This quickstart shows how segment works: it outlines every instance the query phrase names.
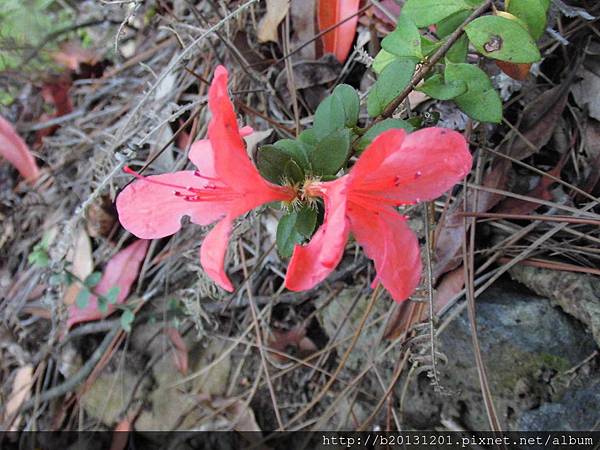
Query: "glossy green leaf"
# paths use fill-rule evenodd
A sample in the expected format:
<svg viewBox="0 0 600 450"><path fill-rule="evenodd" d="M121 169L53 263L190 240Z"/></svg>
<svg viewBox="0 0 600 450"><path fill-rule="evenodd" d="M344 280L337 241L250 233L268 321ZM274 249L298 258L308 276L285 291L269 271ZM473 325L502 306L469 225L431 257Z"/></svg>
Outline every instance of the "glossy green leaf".
<svg viewBox="0 0 600 450"><path fill-rule="evenodd" d="M386 66L369 93L367 101L367 109L369 116L375 117L381 114L385 109L406 87L410 82L415 71L417 61L414 59L396 59Z"/></svg>
<svg viewBox="0 0 600 450"><path fill-rule="evenodd" d="M477 67L473 65L464 63L458 64L446 63L445 76L446 83L461 82L467 83L467 92L453 99L453 100L460 108L464 112L470 117L478 121L498 123L502 120L502 102L498 94L495 90L487 74Z"/></svg>
<svg viewBox="0 0 600 450"><path fill-rule="evenodd" d="M89 303L91 292L86 288L82 288L79 292L77 296L76 295L75 303L78 308L83 309L87 307Z"/></svg>
<svg viewBox="0 0 600 450"><path fill-rule="evenodd" d="M435 74L428 79L420 86L416 89L431 97L440 100L449 100L467 92L467 84L461 80L452 81L446 83L441 75Z"/></svg>
<svg viewBox="0 0 600 450"><path fill-rule="evenodd" d="M405 14L398 16L396 29L390 33L382 40L381 45L383 49L397 57L406 58L413 58L422 59L423 55L421 48L421 36L418 29L413 20Z"/></svg>
<svg viewBox="0 0 600 450"><path fill-rule="evenodd" d="M305 178L305 174L301 167L292 159L285 164L284 171L284 175L285 179L296 183L300 183L304 181Z"/></svg>
<svg viewBox="0 0 600 450"><path fill-rule="evenodd" d="M381 133L390 129L403 129L409 132L413 131L414 127L404 120L390 118L376 123L361 137L355 145L356 151L360 153Z"/></svg>
<svg viewBox="0 0 600 450"><path fill-rule="evenodd" d="M276 243L279 254L284 257L290 257L293 252L294 246L302 241L302 236L296 229L296 225L298 218L298 212L292 211L281 218L278 224L276 235Z"/></svg>
<svg viewBox="0 0 600 450"><path fill-rule="evenodd" d="M318 213L317 209L306 206L303 206L297 213L296 229L302 236L306 238L310 238L316 227Z"/></svg>
<svg viewBox="0 0 600 450"><path fill-rule="evenodd" d="M307 146L299 140L287 139L283 139L278 141L273 144L274 147L281 150L292 158L302 169L306 170L310 169L310 165L308 157L309 152Z"/></svg>
<svg viewBox="0 0 600 450"><path fill-rule="evenodd" d="M407 16L412 19L419 28L428 26L436 23L457 12L464 10L472 9L472 6L464 0L407 0L402 10L402 14Z"/></svg>
<svg viewBox="0 0 600 450"><path fill-rule="evenodd" d="M286 171L293 163L300 169L299 165L295 163L293 157L281 149L273 145L267 145L259 148L257 155L257 167L261 175L267 180L273 183L282 184L285 180L290 178L290 173ZM300 180L295 180L300 181L303 177L301 175Z"/></svg>
<svg viewBox="0 0 600 450"><path fill-rule="evenodd" d="M529 32L516 21L504 17L487 15L476 19L465 27L465 31L470 41L481 54L487 57L513 63L532 63L540 60L541 56L539 51Z"/></svg>
<svg viewBox="0 0 600 450"><path fill-rule="evenodd" d="M387 65L396 60L396 57L392 54L383 49L381 49L376 56L373 61L372 68L375 73L380 74L384 70Z"/></svg>
<svg viewBox="0 0 600 450"><path fill-rule="evenodd" d="M316 138L320 140L334 131L338 130L345 127L346 118L343 101L338 96L330 95L321 102L317 108L314 117L314 124L313 128Z"/></svg>
<svg viewBox="0 0 600 450"><path fill-rule="evenodd" d="M309 155L313 172L315 175L334 175L340 170L346 161L349 155L351 140L351 133L349 129L341 129L333 132L321 140Z"/></svg>
<svg viewBox="0 0 600 450"><path fill-rule="evenodd" d="M359 117L360 101L358 94L354 88L346 84L340 84L333 91L332 95L340 99L343 106L345 118L345 126L351 128L356 126Z"/></svg>
<svg viewBox="0 0 600 450"><path fill-rule="evenodd" d="M545 32L547 20L547 8L542 0L512 0L507 3L507 11L523 21L526 25L534 40L539 39Z"/></svg>

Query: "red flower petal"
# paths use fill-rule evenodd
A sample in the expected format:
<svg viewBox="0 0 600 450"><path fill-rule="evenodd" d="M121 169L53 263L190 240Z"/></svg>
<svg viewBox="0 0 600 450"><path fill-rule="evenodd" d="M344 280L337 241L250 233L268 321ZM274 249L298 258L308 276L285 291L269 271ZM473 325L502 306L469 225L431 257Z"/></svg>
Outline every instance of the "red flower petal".
<svg viewBox="0 0 600 450"><path fill-rule="evenodd" d="M390 293L394 301L401 302L410 296L419 283L422 268L417 237L408 226L405 218L390 208L385 208L378 212L366 209L349 201L348 207L348 215L351 225L351 230L356 240L363 248L367 256L374 261L377 274L374 284L379 280Z"/></svg>
<svg viewBox="0 0 600 450"><path fill-rule="evenodd" d="M220 179L240 191L245 187L255 189L266 185L266 181L262 178L247 155L245 144L240 134L233 106L227 92L227 81L228 77L226 69L222 66L217 66L214 77L209 90L209 106L212 113L212 117L208 129L208 136L213 146L214 166L215 173L218 173Z"/></svg>
<svg viewBox="0 0 600 450"><path fill-rule="evenodd" d="M214 161L215 157L214 154L214 150L209 139L200 139L192 144L189 154L189 158L203 176L212 177L217 177ZM246 137L253 133L253 128L246 126L238 130L241 137Z"/></svg>
<svg viewBox="0 0 600 450"><path fill-rule="evenodd" d="M341 260L349 233L349 224L346 214L347 188L348 177L343 177L331 182L323 183L323 196L325 203L325 217L322 225L313 236L309 244L302 246L296 246L288 267L285 282L287 288L294 291L310 289L325 279L334 269Z"/></svg>
<svg viewBox="0 0 600 450"><path fill-rule="evenodd" d="M23 140L16 132L11 124L0 115L0 155L7 159L19 172L26 180L33 181L39 177L39 170L34 158L27 145Z"/></svg>
<svg viewBox="0 0 600 450"><path fill-rule="evenodd" d="M143 180L137 180L126 187L117 197L116 204L120 221L123 227L138 237L144 239L156 239L171 235L178 231L181 227L181 217L189 216L192 222L201 225L208 225L225 215L229 207L229 203L225 202L209 201L197 202L187 201L183 198L175 195L176 188L154 183L153 181L186 187L202 187L204 181L195 175L193 171L181 171L172 173L150 176Z"/></svg>
<svg viewBox="0 0 600 450"><path fill-rule="evenodd" d="M454 131L441 128L426 128L405 136L402 130L392 130L382 133L365 151L351 172L351 191L365 194L390 204L409 203L435 199L448 190L468 174L472 164L472 159L465 140L462 135Z"/></svg>
<svg viewBox="0 0 600 450"><path fill-rule="evenodd" d="M234 288L226 274L224 268L224 263L227 251L229 238L232 230L233 220L228 214L222 221L217 223L205 238L202 244L200 252L200 259L202 266L210 278L227 291L232 292Z"/></svg>
<svg viewBox="0 0 600 450"><path fill-rule="evenodd" d="M117 296L116 303L121 304L126 300L133 284L137 279L141 265L146 253L149 244L149 240L138 240L113 256L107 264L102 277L99 283L94 289L97 294L104 295L108 294L109 290L114 287L118 287L119 291ZM67 329L78 323L98 320L109 315L116 310L115 305L108 305L108 313L102 314L98 309L98 301L96 296L92 295L89 299L87 307L82 309L73 304L69 308L68 312Z"/></svg>

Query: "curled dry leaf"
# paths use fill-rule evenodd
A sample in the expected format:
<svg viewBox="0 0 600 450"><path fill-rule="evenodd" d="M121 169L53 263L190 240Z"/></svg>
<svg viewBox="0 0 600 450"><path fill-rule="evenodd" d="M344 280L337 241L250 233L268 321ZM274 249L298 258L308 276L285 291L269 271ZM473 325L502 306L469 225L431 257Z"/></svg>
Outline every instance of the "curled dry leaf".
<svg viewBox="0 0 600 450"><path fill-rule="evenodd" d="M258 41L262 43L269 42L277 42L278 38L278 26L285 17L288 11L289 5L288 0L267 0L266 4L267 8L266 13L259 23L257 33Z"/></svg>
<svg viewBox="0 0 600 450"><path fill-rule="evenodd" d="M347 58L353 43L356 32L358 17L356 14L359 8L359 0L318 0L318 24L320 32L334 26L336 27L324 34L322 38L324 52L334 54L338 60L343 63ZM353 16L353 17L345 21L343 20Z"/></svg>
<svg viewBox="0 0 600 450"><path fill-rule="evenodd" d="M146 240L139 240L117 253L107 264L101 279L95 289L96 294L107 295L110 289L117 286L119 290L116 300L116 304L122 304L126 300L132 286L136 280L150 241ZM107 314L102 314L98 308L98 301L96 295L91 295L89 299L87 307L78 309L77 305L70 305L68 314L67 329L78 323L97 320L101 319L115 311L116 307L109 304Z"/></svg>
<svg viewBox="0 0 600 450"><path fill-rule="evenodd" d="M39 176L39 170L34 158L27 145L21 137L16 132L11 124L7 120L0 116L0 155L10 162L19 172L23 177L29 181L35 181Z"/></svg>

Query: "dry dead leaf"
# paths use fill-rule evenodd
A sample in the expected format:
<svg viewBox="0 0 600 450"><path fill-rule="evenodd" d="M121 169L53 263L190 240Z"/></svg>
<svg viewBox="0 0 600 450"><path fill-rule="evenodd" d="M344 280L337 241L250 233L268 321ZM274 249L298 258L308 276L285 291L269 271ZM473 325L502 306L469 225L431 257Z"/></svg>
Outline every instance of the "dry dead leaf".
<svg viewBox="0 0 600 450"><path fill-rule="evenodd" d="M11 421L13 417L19 410L22 404L29 399L31 387L33 382L32 378L33 374L33 365L27 365L17 369L13 383L11 393L6 404L6 408L4 418L5 421ZM21 420L21 415L10 423L5 423L4 429L9 429L9 431L17 431Z"/></svg>
<svg viewBox="0 0 600 450"><path fill-rule="evenodd" d="M288 0L266 0L266 14L261 20L258 26L257 35L258 41L262 43L269 42L278 42L278 27L280 23L285 17L288 11L289 5Z"/></svg>
<svg viewBox="0 0 600 450"><path fill-rule="evenodd" d="M92 247L90 238L85 230L81 227L77 230L77 234L74 247L67 253L67 261L71 263L69 270L80 279L83 280L93 272L93 266ZM80 290L80 287L76 282L68 287L63 298L63 302L67 305L72 305L75 301L76 297Z"/></svg>

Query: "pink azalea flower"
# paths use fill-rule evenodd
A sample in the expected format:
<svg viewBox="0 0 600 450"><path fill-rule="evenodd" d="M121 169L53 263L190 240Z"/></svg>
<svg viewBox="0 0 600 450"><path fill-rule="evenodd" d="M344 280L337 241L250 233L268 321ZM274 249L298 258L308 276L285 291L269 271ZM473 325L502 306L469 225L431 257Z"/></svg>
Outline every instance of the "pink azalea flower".
<svg viewBox="0 0 600 450"><path fill-rule="evenodd" d="M350 232L374 262L377 274L373 284L380 281L395 301L401 302L410 296L419 283L421 272L421 262L417 238L407 225L406 218L398 213L395 207L437 198L467 175L473 162L464 137L459 133L441 128L426 128L408 135L402 130L390 130L379 135L363 153L347 175L330 182L312 181L304 186L304 195L308 197L323 197L326 212L324 222L307 245L295 247L288 269L285 282L287 288L296 291L309 289L325 279L341 260Z"/></svg>
<svg viewBox="0 0 600 450"><path fill-rule="evenodd" d="M276 201L291 201L295 195L291 188L275 185L262 178L247 154L242 136L253 132L247 127L239 129L232 103L227 94L227 70L220 65L216 70L209 92L208 104L212 114L208 129L208 139L197 141L192 146L188 157L198 169L144 177L127 170L140 179L127 186L118 196L116 204L121 224L129 231L141 239L156 239L171 235L180 229L182 216L190 216L191 222L201 225L207 225L219 221L205 238L200 250L200 261L207 274L219 285L229 291L233 291L233 287L224 270L224 260L234 219L263 204Z"/></svg>

